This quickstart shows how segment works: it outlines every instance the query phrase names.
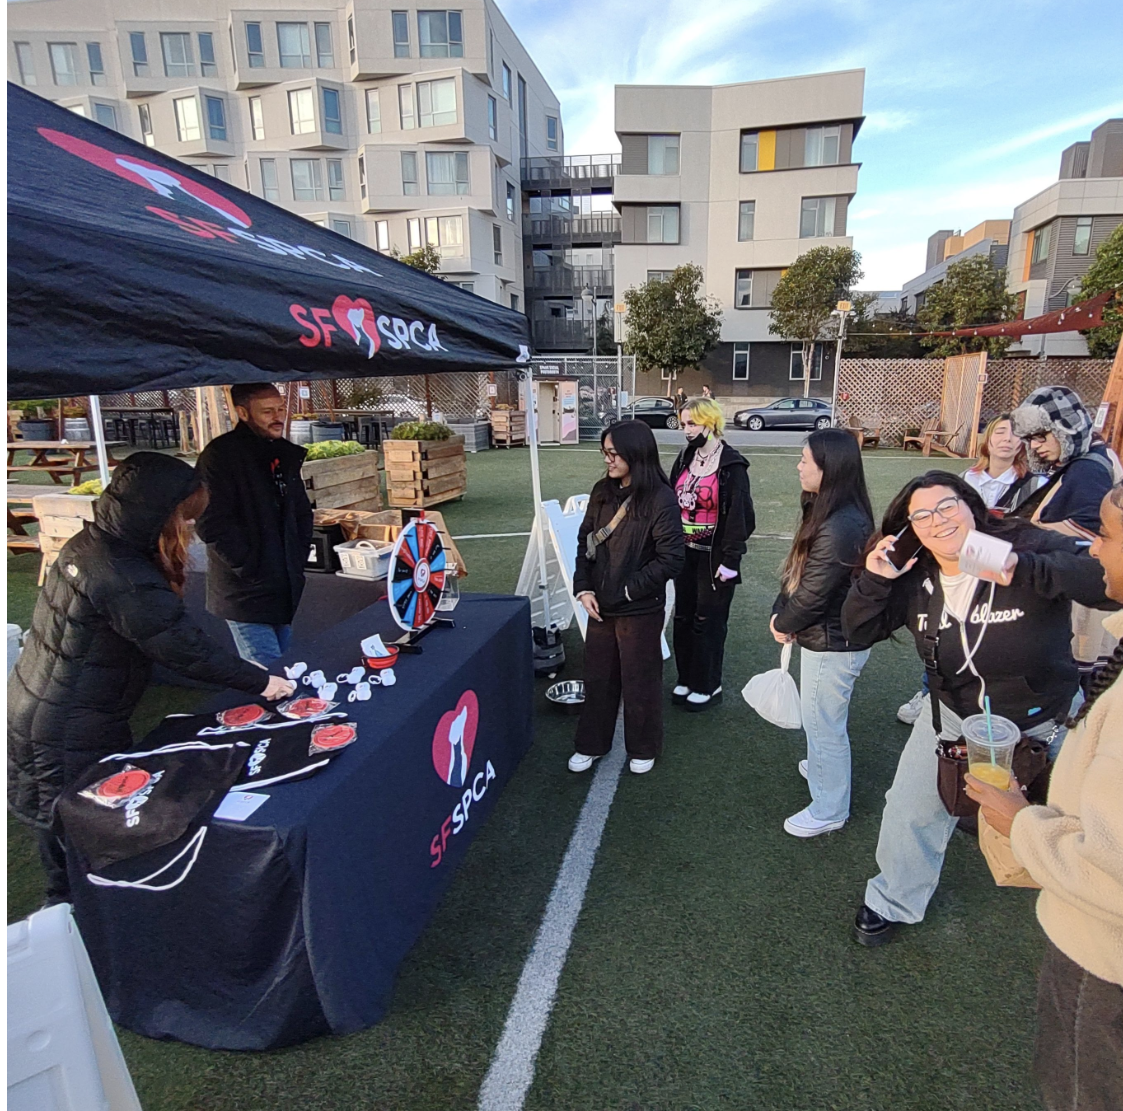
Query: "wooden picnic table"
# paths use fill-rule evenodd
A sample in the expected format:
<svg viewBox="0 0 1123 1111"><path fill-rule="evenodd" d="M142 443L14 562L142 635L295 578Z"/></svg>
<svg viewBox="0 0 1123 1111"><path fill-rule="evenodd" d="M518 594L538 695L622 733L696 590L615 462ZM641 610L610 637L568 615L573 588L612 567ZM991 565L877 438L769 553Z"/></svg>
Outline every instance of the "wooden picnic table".
<svg viewBox="0 0 1123 1111"><path fill-rule="evenodd" d="M28 485L8 484L7 489L7 524L10 534L7 538L7 548L11 551L39 551L39 541L27 533L25 526L37 520L32 508L33 499L37 492L42 492L43 488Z"/></svg>
<svg viewBox="0 0 1123 1111"><path fill-rule="evenodd" d="M91 461L87 454L96 450L96 443L92 441L40 441L23 440L8 443L7 471L9 475L22 472L46 472L57 486L62 484L62 476L69 474L73 484L78 484L85 472L99 470L96 457ZM28 451L32 453L31 463L17 464L15 459L18 451ZM111 441L106 444L107 449L117 446L124 446L124 441ZM108 458L109 466L115 466L119 461L113 458L110 451Z"/></svg>

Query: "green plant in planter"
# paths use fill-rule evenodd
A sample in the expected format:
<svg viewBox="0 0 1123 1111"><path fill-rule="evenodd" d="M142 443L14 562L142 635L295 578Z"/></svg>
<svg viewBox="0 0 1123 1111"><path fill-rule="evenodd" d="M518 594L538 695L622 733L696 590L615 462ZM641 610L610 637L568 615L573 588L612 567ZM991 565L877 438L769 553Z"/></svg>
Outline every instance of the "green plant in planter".
<svg viewBox="0 0 1123 1111"><path fill-rule="evenodd" d="M101 478L86 481L80 484L67 489L66 493L72 495L89 495L100 496L104 490Z"/></svg>
<svg viewBox="0 0 1123 1111"><path fill-rule="evenodd" d="M57 411L57 401L41 400L25 400L11 403L9 407L13 410L17 410L24 414L24 419L39 419L39 410L42 409L45 415L43 419L54 417Z"/></svg>
<svg viewBox="0 0 1123 1111"><path fill-rule="evenodd" d="M362 444L352 441L342 441L335 440L317 442L308 446L305 457L305 461L312 461L344 457L352 455L362 454L365 450Z"/></svg>
<svg viewBox="0 0 1123 1111"><path fill-rule="evenodd" d="M453 435L452 430L445 424L433 421L418 421L400 423L391 430L390 438L394 440L424 441L447 440Z"/></svg>

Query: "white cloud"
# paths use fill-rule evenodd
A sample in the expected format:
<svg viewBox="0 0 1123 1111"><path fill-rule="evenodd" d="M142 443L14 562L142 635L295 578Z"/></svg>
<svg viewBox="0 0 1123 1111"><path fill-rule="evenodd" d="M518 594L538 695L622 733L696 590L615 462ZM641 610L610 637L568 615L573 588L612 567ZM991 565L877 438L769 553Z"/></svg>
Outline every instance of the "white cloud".
<svg viewBox="0 0 1123 1111"><path fill-rule="evenodd" d="M1038 128L989 148L978 152L978 156L989 158L997 158L1017 150L1026 148L1047 140L1079 130L1083 135L1087 129L1100 123L1109 118L1123 113L1123 101L1116 102L1043 127Z"/></svg>
<svg viewBox="0 0 1123 1111"><path fill-rule="evenodd" d="M897 110L875 110L867 113L860 135L867 138L870 134L875 134L899 131L914 124L916 117L912 112Z"/></svg>

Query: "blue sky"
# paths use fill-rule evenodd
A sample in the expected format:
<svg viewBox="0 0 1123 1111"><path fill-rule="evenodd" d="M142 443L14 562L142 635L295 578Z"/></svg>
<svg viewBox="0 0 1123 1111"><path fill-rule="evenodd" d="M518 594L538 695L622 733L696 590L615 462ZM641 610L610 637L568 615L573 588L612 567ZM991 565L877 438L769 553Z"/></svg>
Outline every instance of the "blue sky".
<svg viewBox="0 0 1123 1111"><path fill-rule="evenodd" d="M1009 218L1013 207L1056 180L1061 150L1108 117L1123 116L1123 2L1046 3L1041 0L909 0L832 3L799 0L497 0L561 101L568 154L618 150L612 123L615 83L716 84L860 67L866 69L865 122L853 150L862 167L848 227L865 264L864 289L894 289L923 270L925 240L937 228L966 229L984 218Z"/></svg>

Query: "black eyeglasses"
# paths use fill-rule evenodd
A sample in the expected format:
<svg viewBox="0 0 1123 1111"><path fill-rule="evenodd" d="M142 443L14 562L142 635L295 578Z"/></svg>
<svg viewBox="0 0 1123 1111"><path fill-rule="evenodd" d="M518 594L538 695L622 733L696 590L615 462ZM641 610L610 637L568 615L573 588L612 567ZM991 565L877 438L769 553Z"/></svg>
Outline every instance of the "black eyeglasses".
<svg viewBox="0 0 1123 1111"><path fill-rule="evenodd" d="M914 527L929 528L934 526L934 519L937 514L942 520L949 520L955 516L958 511L961 500L958 496L952 496L941 500L932 510L918 510L908 516L908 520Z"/></svg>
<svg viewBox="0 0 1123 1111"><path fill-rule="evenodd" d="M610 463L620 457L618 452L611 450L602 448L601 452L606 461Z"/></svg>

